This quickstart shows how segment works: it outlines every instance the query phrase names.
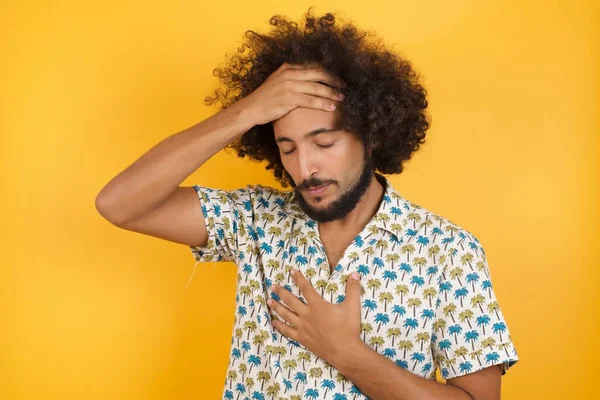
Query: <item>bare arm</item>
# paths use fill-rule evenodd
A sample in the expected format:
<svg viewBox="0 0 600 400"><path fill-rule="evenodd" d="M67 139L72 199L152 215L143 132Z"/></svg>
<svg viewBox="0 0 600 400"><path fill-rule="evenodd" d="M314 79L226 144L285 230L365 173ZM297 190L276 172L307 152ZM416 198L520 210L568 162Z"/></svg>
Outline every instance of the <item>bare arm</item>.
<svg viewBox="0 0 600 400"><path fill-rule="evenodd" d="M335 91L330 87L315 83L321 81L334 85L339 83L324 70L317 68L301 68L283 64L254 92L216 114L189 128L167 138L155 146L110 181L98 194L95 202L98 212L111 223L119 227L180 243L202 247L206 245L208 237L198 198L193 187L179 187L184 180L220 150L257 124L263 124L281 117L293 109L302 106L327 110L333 101L327 98L335 98Z"/></svg>
<svg viewBox="0 0 600 400"><path fill-rule="evenodd" d="M220 150L254 125L245 109L239 106L233 105L189 128L167 138L152 148L108 183L96 197L96 208L101 215L116 226L186 244L200 245L206 241L204 221L195 191L192 187L179 187L180 183Z"/></svg>

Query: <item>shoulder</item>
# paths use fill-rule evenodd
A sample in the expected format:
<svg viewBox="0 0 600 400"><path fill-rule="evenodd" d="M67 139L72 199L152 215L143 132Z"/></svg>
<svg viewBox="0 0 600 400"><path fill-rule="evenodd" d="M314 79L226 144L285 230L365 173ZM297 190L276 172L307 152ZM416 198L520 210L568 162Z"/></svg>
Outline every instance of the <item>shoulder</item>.
<svg viewBox="0 0 600 400"><path fill-rule="evenodd" d="M253 201L259 199L267 201L275 201L276 199L285 198L288 196L289 192L280 190L276 188L271 187L258 184L249 184L244 187L229 189L225 189L194 185L195 190L198 192L199 196L212 199L219 199L224 202L228 200L235 202L251 200Z"/></svg>
<svg viewBox="0 0 600 400"><path fill-rule="evenodd" d="M259 184L249 184L244 187L231 190L218 190L210 189L206 194L221 204L227 203L227 205L235 210L236 216L246 217L250 216L254 219L259 218L267 220L271 220L276 217L295 215L297 205L294 199L293 191L287 191Z"/></svg>
<svg viewBox="0 0 600 400"><path fill-rule="evenodd" d="M433 211L419 204L406 200L408 206L405 212L405 217L403 222L404 232L410 236L416 236L418 241L427 243L442 246L444 250L451 250L455 253L463 253L476 251L480 255L485 256L482 245L480 241L473 231L455 222L448 217L439 213Z"/></svg>
<svg viewBox="0 0 600 400"><path fill-rule="evenodd" d="M281 190L273 187L257 184L255 185L248 185L239 191L247 194L247 196L251 198L253 207L254 210L262 212L270 212L289 207L292 193L288 191Z"/></svg>

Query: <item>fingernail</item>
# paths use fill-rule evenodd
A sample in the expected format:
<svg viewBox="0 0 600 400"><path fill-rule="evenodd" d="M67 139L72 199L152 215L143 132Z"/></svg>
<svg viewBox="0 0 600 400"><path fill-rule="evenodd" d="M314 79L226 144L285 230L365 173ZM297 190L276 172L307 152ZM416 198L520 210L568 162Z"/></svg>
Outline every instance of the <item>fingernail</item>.
<svg viewBox="0 0 600 400"><path fill-rule="evenodd" d="M359 280L359 274L355 271L351 273L352 278L356 279L354 280Z"/></svg>

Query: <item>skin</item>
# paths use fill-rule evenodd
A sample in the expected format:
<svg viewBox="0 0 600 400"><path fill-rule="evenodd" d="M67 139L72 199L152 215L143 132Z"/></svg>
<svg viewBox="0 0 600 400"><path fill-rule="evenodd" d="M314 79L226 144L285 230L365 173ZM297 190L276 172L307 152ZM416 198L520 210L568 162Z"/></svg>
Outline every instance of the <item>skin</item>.
<svg viewBox="0 0 600 400"><path fill-rule="evenodd" d="M303 303L300 299L278 285L274 285L272 289L286 305L269 298L268 304L288 325L273 319L273 327L286 336L299 342L319 357L326 360L351 381L365 394L372 399L455 399L500 400L501 370L498 364L457 378L449 379L443 384L425 379L405 370L367 346L360 338L360 280L348 279L345 300L335 305L324 300L299 270L292 277L308 303ZM323 128L333 129L337 111L331 112L299 107L273 122L275 135L284 167L292 179L298 195L302 196L301 205L309 215L317 215L321 217L318 228L322 237L335 237L346 232L359 232L378 210L384 190L374 174L370 174L369 183L352 209L343 215L331 220L337 201L354 190L365 167L365 154L370 154L359 138L349 132L339 130L309 135L307 133ZM310 194L306 188L324 183L331 183L324 194L317 196Z"/></svg>

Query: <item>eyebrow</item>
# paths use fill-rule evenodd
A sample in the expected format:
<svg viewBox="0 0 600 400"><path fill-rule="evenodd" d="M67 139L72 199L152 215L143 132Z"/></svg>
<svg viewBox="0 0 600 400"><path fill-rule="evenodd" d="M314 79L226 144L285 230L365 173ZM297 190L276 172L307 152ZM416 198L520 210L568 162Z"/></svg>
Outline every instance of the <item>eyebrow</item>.
<svg viewBox="0 0 600 400"><path fill-rule="evenodd" d="M336 128L326 128L322 127L307 133L304 136L304 138L309 138L317 135L323 133L327 133L332 132L340 130ZM277 144L278 143L283 142L293 142L293 140L287 137L282 136L276 139Z"/></svg>

